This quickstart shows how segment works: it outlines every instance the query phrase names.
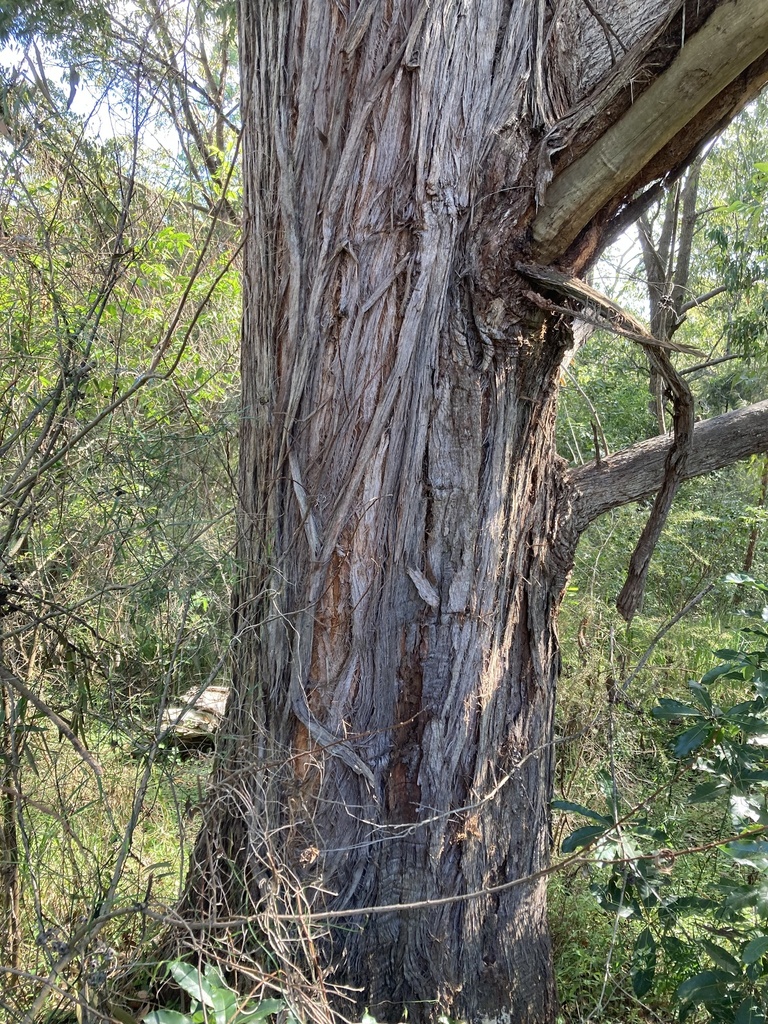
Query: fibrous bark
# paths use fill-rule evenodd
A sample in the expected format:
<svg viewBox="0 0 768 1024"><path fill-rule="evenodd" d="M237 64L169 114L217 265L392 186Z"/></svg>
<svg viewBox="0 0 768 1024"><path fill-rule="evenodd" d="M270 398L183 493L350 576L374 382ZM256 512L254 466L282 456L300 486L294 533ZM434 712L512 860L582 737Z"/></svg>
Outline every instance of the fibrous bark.
<svg viewBox="0 0 768 1024"><path fill-rule="evenodd" d="M524 0L388 2L267 4L241 0L247 242L244 256L243 415L241 446L240 578L235 603L235 667L227 730L187 890L185 912L215 931L222 917L243 923L242 949L278 963L289 994L300 969L315 982L348 986L348 1016L367 1006L379 1020L425 1019L439 1010L466 1020L553 1021L556 1006L542 880L466 900L366 917L358 908L452 898L534 876L548 862L553 709L558 660L554 618L579 534L564 466L555 454L554 429L560 363L571 340L570 317L540 310L515 265L530 262L528 230L558 147L581 126L609 116L644 56L673 30L681 5L673 0L622 3L611 30L597 18L583 37L607 31L606 46L589 53L572 47L573 5ZM308 913L349 911L315 934ZM586 97L575 65L590 58L594 87Z"/></svg>

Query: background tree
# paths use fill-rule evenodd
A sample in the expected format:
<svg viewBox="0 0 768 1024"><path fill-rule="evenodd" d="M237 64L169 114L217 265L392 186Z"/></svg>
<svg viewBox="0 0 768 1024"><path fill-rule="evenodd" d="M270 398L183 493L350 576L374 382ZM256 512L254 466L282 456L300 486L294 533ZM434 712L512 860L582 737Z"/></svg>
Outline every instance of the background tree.
<svg viewBox="0 0 768 1024"><path fill-rule="evenodd" d="M765 237L762 218L755 215L755 199L760 193L758 165L766 148L764 98L754 103L707 153L693 180L687 177L645 212L639 226L644 239L638 248L625 237L603 256L599 269L599 287L640 316L647 310L654 333L699 348L702 356L675 359L682 380L689 383L698 417L717 415L757 400L765 393L764 360ZM598 331L568 368L562 410L561 451L572 463L583 463L597 447L599 457L626 446L653 431L654 425L643 407L644 360L636 345ZM759 505L760 478L743 467L720 477L718 486L689 485L675 515L708 517L706 529L719 538L711 550L702 517L697 536L690 535L689 547L710 559L712 579L740 565L750 544L748 532L738 528L746 505ZM658 597L682 605L707 579L681 546L668 564L678 565L674 580L655 574L649 591L652 604L658 611ZM669 427L670 400L656 376L652 413L656 420ZM605 535L594 548L589 538L582 542L580 559L592 563L605 543ZM621 588L612 572L598 590L607 601ZM688 215L682 220L681 189L687 197ZM639 513L628 511L619 518L626 523ZM604 522L594 534L596 538L612 526ZM628 534L617 545L634 543ZM679 582L681 588L673 598L672 588ZM593 563L587 572L594 577Z"/></svg>
<svg viewBox="0 0 768 1024"><path fill-rule="evenodd" d="M138 72L146 102L158 108L175 135L182 153L196 202L204 202L204 209L233 224L238 224L240 212L229 186L238 131L239 110L235 43L236 27L235 8L231 3L209 4L204 2L180 4L152 0L134 6L123 21L113 17L111 24L115 50L119 53L120 79L128 84Z"/></svg>
<svg viewBox="0 0 768 1024"><path fill-rule="evenodd" d="M702 845L739 831L725 795L715 804L690 801L691 787L668 747L670 726L654 724L651 713L661 693L686 703L692 695L687 683L704 675L716 662L714 651L741 646L732 627L750 624L744 613L754 604L742 591L719 582L753 551L756 579L765 578L764 516L761 511L761 458L756 458L682 485L652 560L642 608L628 627L614 609L629 555L648 512L648 499L612 511L594 522L580 541L575 567L559 619L563 666L558 688L556 797L611 813L618 795L625 851ZM762 929L761 915L743 909L750 900L729 894L727 909L716 896L724 878L735 871L756 900L762 883L757 873L735 868L727 847L715 846L707 854L680 858L649 884L670 912L669 929L630 899L633 881L641 879L647 861L614 869L628 881L627 900L610 893L610 869L566 868L550 887L550 912L562 1015L571 1020L591 1015L624 1020L642 1019L651 1009L666 1014L678 988L698 973L721 970L707 951L711 943L725 947L741 962L743 929ZM674 362L690 385L699 417L744 405L765 393L760 267L764 242L761 219L753 214L760 187L755 168L766 149L764 99L750 105L709 151L701 169L686 302L715 291L709 301L691 306L674 337L702 349L703 356L674 356ZM647 405L648 367L643 353L632 343L597 330L568 368L561 397L559 433L562 454L577 465L592 457L596 441L602 457L655 432L657 425ZM649 311L642 251L629 233L605 253L595 271L596 285L641 317ZM576 829L596 822L562 810L553 822L556 848ZM746 700L749 694L721 682L711 693L717 704ZM646 214L658 240L666 206L664 199ZM724 240L745 273L728 272L719 254ZM730 325L749 322L752 313L749 346L737 344ZM656 976L640 955L643 950L656 958ZM633 987L654 978L638 1000ZM602 845L595 859L610 855Z"/></svg>
<svg viewBox="0 0 768 1024"><path fill-rule="evenodd" d="M555 617L580 532L600 513L767 446L765 406L677 433L567 475L554 450L558 378L574 317L605 322L658 351L649 333L578 282L603 244L647 207L665 176L676 174L768 77L768 17L761 4L652 2L600 11L573 4L428 5L363 3L348 9L309 1L291 8L241 4L246 217L240 556L244 564L235 607L237 658L229 730L189 885L185 912L206 928L222 917L243 923L242 947L258 956L257 926L286 962L299 950L382 1019L428 1016L434 1004L461 1019L552 1020L556 1011L545 905L554 690L558 664ZM329 928L320 959L302 925L315 910Z"/></svg>

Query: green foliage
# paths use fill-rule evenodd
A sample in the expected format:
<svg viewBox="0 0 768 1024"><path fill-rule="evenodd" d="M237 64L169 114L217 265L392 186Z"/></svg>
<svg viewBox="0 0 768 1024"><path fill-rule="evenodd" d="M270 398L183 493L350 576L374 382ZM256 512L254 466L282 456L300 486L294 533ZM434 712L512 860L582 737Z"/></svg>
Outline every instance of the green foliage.
<svg viewBox="0 0 768 1024"><path fill-rule="evenodd" d="M6 259L0 267L0 303L12 345L0 364L0 442L4 459L0 505L7 513L1 532L7 587L24 582L23 612L31 623L44 613L51 628L59 623L58 648L69 605L98 602L99 615L89 629L71 621L66 629L81 678L95 669L122 678L129 663L162 680L157 658L172 638L158 636L152 618L176 606L169 623L184 616L187 637L202 622L199 599L185 612L192 595L207 592L206 614L216 636L226 621L227 531L218 528L231 502L228 439L235 426L236 408L231 398L237 339L237 280L224 235L212 248L209 231L178 205L176 225L166 224L172 196L145 187L135 176L128 206L116 210L107 196L119 194L120 165L128 153L114 141L107 146L83 145L66 160L81 159L79 176L56 177L59 157L34 151L21 160L5 194ZM214 648L202 661L193 655L193 671L206 671L220 655ZM90 186L94 179L104 182L101 194Z"/></svg>
<svg viewBox="0 0 768 1024"><path fill-rule="evenodd" d="M90 36L91 46L93 32L103 32L109 24L108 7L102 0L7 0L0 9L0 43L6 43L12 38L26 43L37 36L60 45L71 45L73 38L83 44Z"/></svg>
<svg viewBox="0 0 768 1024"><path fill-rule="evenodd" d="M282 1011L287 1011L285 1018L288 1024L298 1024L283 999L241 999L236 991L227 984L218 968L208 963L201 971L179 960L169 962L169 968L178 985L191 997L191 1008L187 1014L171 1009L160 1009L152 1012L143 1018L145 1024L254 1024Z"/></svg>
<svg viewBox="0 0 768 1024"><path fill-rule="evenodd" d="M661 821L653 821L643 809L648 799L625 811L614 775L602 773L605 810L568 800L557 801L555 807L588 820L562 842L562 853L584 852L591 866L593 894L603 910L634 928L630 974L635 996L643 999L668 976L675 977L681 1020L701 1006L715 1022L765 1021L768 998L768 720L768 607L744 615L749 623L740 630L743 645L716 650L720 662L688 685L687 699L661 697L652 712L658 721L678 725L670 744L673 761L667 787L675 802ZM732 574L728 581L765 595L768 589L744 574ZM692 810L707 805L707 817L698 821L699 833L694 839L685 806ZM697 870L678 871L679 864L696 856L702 863Z"/></svg>
<svg viewBox="0 0 768 1024"><path fill-rule="evenodd" d="M239 319L238 232L234 224L212 216L185 158L147 147L133 131L151 117L147 82L132 73L111 95L112 110L132 131L100 141L68 104L48 61L51 51L31 40L0 99L0 311L6 335L0 350L0 664L8 674L0 679L0 861L7 866L0 895L0 961L19 976L0 1004L2 1024L18 1021L36 995L39 975L56 979L50 998L88 1018L104 1014L115 972L100 965L104 949L128 959L153 933L149 913L159 917L177 896L209 758L176 756L160 738L160 711L175 695L222 674L229 643L229 586L234 569L231 551ZM233 146L228 134L216 194L223 198ZM59 17L60 7L23 8L24 17ZM119 68L101 63L112 81Z"/></svg>

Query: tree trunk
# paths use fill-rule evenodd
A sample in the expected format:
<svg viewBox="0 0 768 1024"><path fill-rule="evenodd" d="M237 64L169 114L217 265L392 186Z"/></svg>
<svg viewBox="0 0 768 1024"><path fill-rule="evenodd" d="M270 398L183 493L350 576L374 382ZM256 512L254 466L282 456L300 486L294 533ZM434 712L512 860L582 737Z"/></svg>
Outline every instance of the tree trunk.
<svg viewBox="0 0 768 1024"><path fill-rule="evenodd" d="M671 60L678 4L668 0L618 4L614 28L631 58L614 63L615 40L581 3L562 2L556 18L544 2L391 2L266 4L241 0L247 244L244 269L240 540L241 576L235 604L235 670L228 728L188 886L185 915L244 930L243 947L279 966L283 985L298 999L296 972L347 992L346 1017L368 1007L378 1020L423 1019L438 1011L466 1020L553 1021L556 1005L542 871L548 866L553 712L558 661L555 616L581 527L571 513L572 485L555 451L554 429L560 363L572 336L568 317L542 312L514 265L530 256L529 231L556 152L567 146L569 162L629 106L637 61L656 47ZM593 258L598 230L592 220L573 244L566 265L582 268ZM688 4L688 31L694 31L716 4ZM713 127L708 121L680 143L679 160Z"/></svg>
<svg viewBox="0 0 768 1024"><path fill-rule="evenodd" d="M0 743L2 766L0 770L0 936L0 954L5 965L15 969L19 967L19 955L21 944L19 852L18 831L18 799L17 774L19 768L17 738L14 734L17 725L14 697L8 683L0 679L0 706L2 710L2 721L0 725ZM11 985L15 981L11 975Z"/></svg>

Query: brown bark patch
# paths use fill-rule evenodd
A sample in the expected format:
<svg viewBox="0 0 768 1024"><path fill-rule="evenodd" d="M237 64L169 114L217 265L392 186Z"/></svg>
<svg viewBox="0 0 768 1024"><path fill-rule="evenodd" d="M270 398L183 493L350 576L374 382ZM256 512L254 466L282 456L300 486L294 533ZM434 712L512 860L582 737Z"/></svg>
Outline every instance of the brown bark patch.
<svg viewBox="0 0 768 1024"><path fill-rule="evenodd" d="M393 823L417 821L421 798L421 788L418 781L418 774L421 761L421 742L424 726L424 716L422 712L422 698L423 676L420 659L416 652L411 652L402 662L400 668L400 683L395 715L396 723L390 773L387 789L387 802L390 819Z"/></svg>

